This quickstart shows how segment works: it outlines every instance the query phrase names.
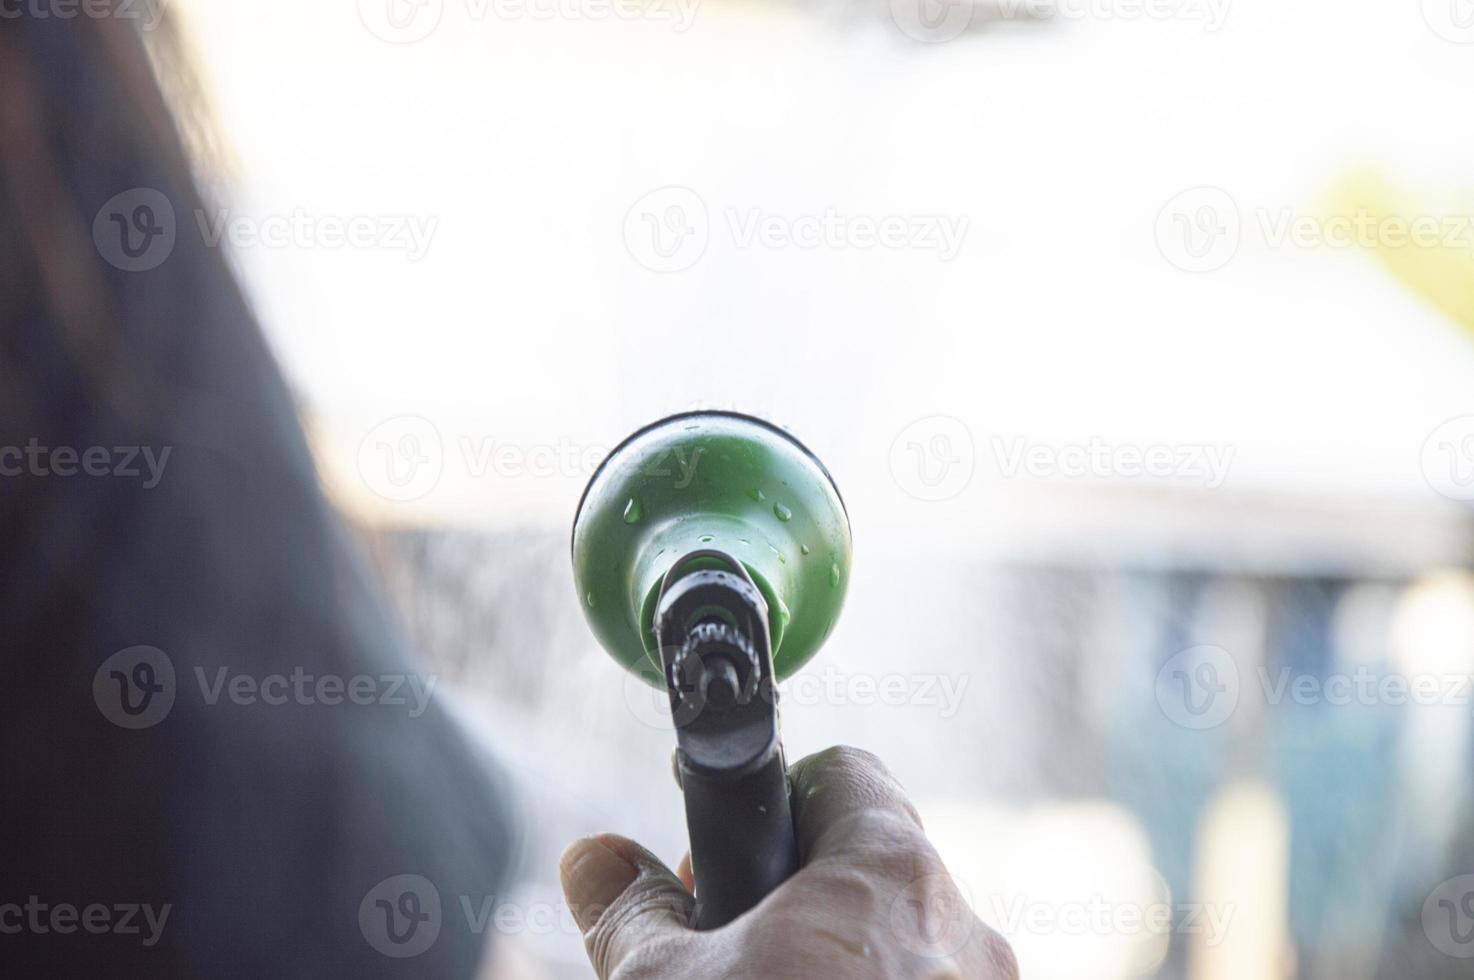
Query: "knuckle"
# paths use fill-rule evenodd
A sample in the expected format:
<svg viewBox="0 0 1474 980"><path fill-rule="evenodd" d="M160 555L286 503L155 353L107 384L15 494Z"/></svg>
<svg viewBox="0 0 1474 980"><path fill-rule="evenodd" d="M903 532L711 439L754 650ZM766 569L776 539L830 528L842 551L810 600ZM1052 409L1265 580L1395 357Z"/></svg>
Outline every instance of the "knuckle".
<svg viewBox="0 0 1474 980"><path fill-rule="evenodd" d="M647 958L652 949L663 949L670 944L659 933L659 920L666 920L665 925L690 925L691 903L673 894L656 880L642 876L629 886L616 902L601 914L584 938L591 961L600 977L638 977L649 962Z"/></svg>
<svg viewBox="0 0 1474 980"><path fill-rule="evenodd" d="M913 846L892 848L883 853L877 868L891 881L908 883L925 880L945 884L955 890L951 877L945 865L933 847L922 838Z"/></svg>
<svg viewBox="0 0 1474 980"><path fill-rule="evenodd" d="M847 801L854 809L877 808L891 809L906 814L919 828L921 820L918 812L907 796L900 782L877 756L868 751L847 745L836 745L803 760L795 766L795 782L804 784L805 793L834 795Z"/></svg>
<svg viewBox="0 0 1474 980"><path fill-rule="evenodd" d="M926 837L914 815L890 809L869 808L853 812L827 829L831 854L889 882L909 882L922 877L946 874L946 869L936 849Z"/></svg>
<svg viewBox="0 0 1474 980"><path fill-rule="evenodd" d="M816 755L815 759L825 765L846 771L869 773L890 778L890 773L880 758L870 751L849 745L836 745L824 750Z"/></svg>
<svg viewBox="0 0 1474 980"><path fill-rule="evenodd" d="M938 859L936 850L925 834L915 810L907 801L901 809L869 808L855 812L853 819L853 828L857 835L865 839L882 843L886 849L909 859L924 860Z"/></svg>

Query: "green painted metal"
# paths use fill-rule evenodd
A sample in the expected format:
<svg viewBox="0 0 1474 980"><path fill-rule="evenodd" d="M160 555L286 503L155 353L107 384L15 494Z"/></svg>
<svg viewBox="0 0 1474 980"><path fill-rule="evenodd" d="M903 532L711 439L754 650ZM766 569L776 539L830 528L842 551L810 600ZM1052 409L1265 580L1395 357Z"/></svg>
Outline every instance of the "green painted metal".
<svg viewBox="0 0 1474 980"><path fill-rule="evenodd" d="M693 551L715 549L735 557L747 567L768 603L775 669L779 680L792 674L815 654L831 631L843 605L851 564L851 539L847 515L833 480L815 457L792 436L762 420L730 412L696 412L670 417L638 431L612 452L592 478L579 505L573 529L572 559L579 602L598 640L619 663L662 686L651 623L660 582L678 558ZM705 567L699 559L683 571Z"/></svg>

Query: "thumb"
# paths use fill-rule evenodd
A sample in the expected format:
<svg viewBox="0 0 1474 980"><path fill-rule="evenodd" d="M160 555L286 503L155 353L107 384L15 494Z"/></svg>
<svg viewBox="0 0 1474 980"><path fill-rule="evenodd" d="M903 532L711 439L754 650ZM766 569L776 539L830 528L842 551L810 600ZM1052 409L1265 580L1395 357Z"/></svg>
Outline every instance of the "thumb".
<svg viewBox="0 0 1474 980"><path fill-rule="evenodd" d="M606 980L622 967L633 969L644 957L657 957L669 968L672 957L672 942L697 936L691 927L694 915L694 898L676 876L656 857L635 842L610 833L577 840L565 850L559 865L564 894L579 928L583 931L587 953L600 980Z"/></svg>

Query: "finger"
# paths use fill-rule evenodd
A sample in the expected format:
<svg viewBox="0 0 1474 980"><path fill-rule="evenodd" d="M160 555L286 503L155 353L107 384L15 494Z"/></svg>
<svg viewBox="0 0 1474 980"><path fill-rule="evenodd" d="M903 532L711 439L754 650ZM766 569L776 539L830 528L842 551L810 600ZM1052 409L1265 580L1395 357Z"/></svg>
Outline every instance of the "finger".
<svg viewBox="0 0 1474 980"><path fill-rule="evenodd" d="M605 834L573 842L560 859L560 874L565 894L575 919L584 934L586 949L598 978L605 980L626 965L633 972L642 959L678 955L672 944L696 935L691 927L695 908L692 894L666 866L640 845L617 835Z"/></svg>
<svg viewBox="0 0 1474 980"><path fill-rule="evenodd" d="M677 877L688 890L694 893L694 879L691 862L691 857L688 850L681 860L676 871Z"/></svg>
<svg viewBox="0 0 1474 980"><path fill-rule="evenodd" d="M899 783L874 754L848 746L836 746L805 758L790 768L795 825L802 863L836 850L843 850L854 834L874 831L877 826L890 825L903 836L920 835L922 827L920 817Z"/></svg>
<svg viewBox="0 0 1474 980"><path fill-rule="evenodd" d="M860 926L862 945L865 935L890 937L900 947L889 951L909 964L909 968L888 970L884 975L1018 979L1018 971L1006 941L976 918L925 834L918 813L895 778L873 754L842 745L806 758L790 768L795 821L803 867L794 879L824 898L823 909L830 920ZM866 887L855 888L857 873Z"/></svg>

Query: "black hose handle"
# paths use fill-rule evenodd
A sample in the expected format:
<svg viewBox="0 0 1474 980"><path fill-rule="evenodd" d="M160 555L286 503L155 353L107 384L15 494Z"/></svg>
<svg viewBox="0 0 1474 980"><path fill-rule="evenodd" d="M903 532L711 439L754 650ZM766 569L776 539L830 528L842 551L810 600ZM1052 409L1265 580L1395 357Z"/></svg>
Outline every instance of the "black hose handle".
<svg viewBox="0 0 1474 980"><path fill-rule="evenodd" d="M698 551L682 557L668 572L657 601L655 627L677 734L676 770L684 792L696 902L696 928L717 929L752 908L796 871L798 860L784 755L778 733L777 699L766 603L743 564L722 552ZM704 558L700 570L677 573Z"/></svg>
<svg viewBox="0 0 1474 980"><path fill-rule="evenodd" d="M752 908L797 870L798 859L783 757L780 751L758 770L733 782L714 781L685 770L682 774L696 899L696 929L707 930L721 927Z"/></svg>

